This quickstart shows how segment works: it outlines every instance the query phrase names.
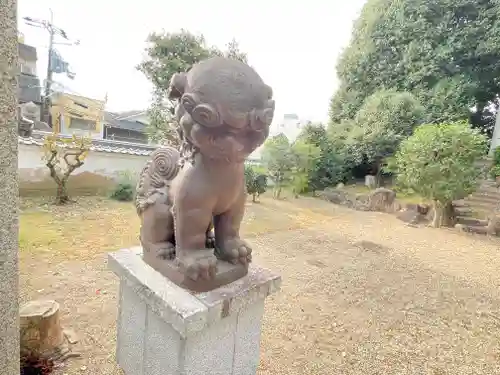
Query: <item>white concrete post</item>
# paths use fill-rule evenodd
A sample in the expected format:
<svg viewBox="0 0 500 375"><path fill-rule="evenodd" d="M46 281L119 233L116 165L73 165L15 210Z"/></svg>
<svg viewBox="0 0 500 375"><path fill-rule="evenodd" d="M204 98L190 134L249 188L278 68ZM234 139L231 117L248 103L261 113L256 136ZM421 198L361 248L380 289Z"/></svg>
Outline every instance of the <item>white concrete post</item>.
<svg viewBox="0 0 500 375"><path fill-rule="evenodd" d="M237 281L207 293L194 294L177 286L142 261L141 248L135 248L118 251L109 255L108 265L120 278L120 292L117 328L117 343L116 356L118 363L126 375L255 375L259 360L261 322L264 311L265 298L280 288L281 278L267 270L252 265L247 276Z"/></svg>

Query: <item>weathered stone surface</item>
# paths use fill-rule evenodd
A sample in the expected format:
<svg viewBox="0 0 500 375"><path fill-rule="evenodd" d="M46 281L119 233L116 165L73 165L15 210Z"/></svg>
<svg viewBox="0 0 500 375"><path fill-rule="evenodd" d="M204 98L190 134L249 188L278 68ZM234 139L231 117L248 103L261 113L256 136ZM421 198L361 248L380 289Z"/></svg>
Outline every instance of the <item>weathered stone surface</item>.
<svg viewBox="0 0 500 375"><path fill-rule="evenodd" d="M494 213L490 215L486 229L486 234L490 236L496 236L500 235L500 212L494 212Z"/></svg>
<svg viewBox="0 0 500 375"><path fill-rule="evenodd" d="M2 80L0 87L0 218L0 346L0 371L2 375L10 375L19 374L19 350L18 261L18 211L17 147L18 143L17 126L17 31L17 0L4 0L0 8L0 65Z"/></svg>
<svg viewBox="0 0 500 375"><path fill-rule="evenodd" d="M159 272L177 285L194 292L204 292L212 290L233 282L245 276L248 272L248 266L240 263L234 264L218 260L217 263L217 269L213 278L200 282L200 280L194 280L188 277L180 268L175 259L167 259L161 262L158 262L156 255L146 251L143 256L144 261L154 269Z"/></svg>
<svg viewBox="0 0 500 375"><path fill-rule="evenodd" d="M377 188L369 195L367 207L371 211L386 212L395 212L394 204L396 197L396 193L392 190L384 188Z"/></svg>
<svg viewBox="0 0 500 375"><path fill-rule="evenodd" d="M146 304L173 327L183 337L205 329L207 325L239 311L250 301L266 297L279 289L281 284L281 277L265 269L255 266L250 266L246 276L232 283L204 293L195 293L185 290L152 269L142 258L142 248L138 247L108 254L108 267L131 287Z"/></svg>
<svg viewBox="0 0 500 375"><path fill-rule="evenodd" d="M251 266L247 275L228 285L203 293L190 293L155 271L142 260L142 248L120 250L109 255L109 266L120 278L120 304L117 328L117 360L126 375L176 375L213 374L254 375L259 362L261 322L264 311L264 301L266 297L280 288L280 277L262 268Z"/></svg>
<svg viewBox="0 0 500 375"><path fill-rule="evenodd" d="M423 217L421 213L420 214L417 210L413 210L407 208L397 214L397 218L402 221L409 224L417 224L422 221L423 221Z"/></svg>
<svg viewBox="0 0 500 375"><path fill-rule="evenodd" d="M335 204L339 204L344 205L348 200L348 193L345 191L332 189L328 189L320 192L318 192L318 197L325 200Z"/></svg>

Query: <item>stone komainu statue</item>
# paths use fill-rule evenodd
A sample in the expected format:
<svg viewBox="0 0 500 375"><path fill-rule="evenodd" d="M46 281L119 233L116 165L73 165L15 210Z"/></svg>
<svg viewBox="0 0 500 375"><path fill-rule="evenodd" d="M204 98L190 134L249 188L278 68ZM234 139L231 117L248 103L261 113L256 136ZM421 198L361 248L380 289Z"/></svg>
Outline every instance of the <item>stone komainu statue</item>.
<svg viewBox="0 0 500 375"><path fill-rule="evenodd" d="M244 178L244 161L256 148L263 144L269 134L269 127L272 121L275 107L271 89L251 67L237 60L215 57L196 64L186 73L175 74L170 83L169 97L178 101L175 114L182 143L180 152L170 147L162 147L155 151L143 170L137 187L136 206L142 221L140 238L144 249L144 261L177 283L199 291L212 289L240 277L246 273L252 250L239 234L241 222L243 218L246 198ZM221 261L229 262L242 271L224 273L218 267Z"/></svg>

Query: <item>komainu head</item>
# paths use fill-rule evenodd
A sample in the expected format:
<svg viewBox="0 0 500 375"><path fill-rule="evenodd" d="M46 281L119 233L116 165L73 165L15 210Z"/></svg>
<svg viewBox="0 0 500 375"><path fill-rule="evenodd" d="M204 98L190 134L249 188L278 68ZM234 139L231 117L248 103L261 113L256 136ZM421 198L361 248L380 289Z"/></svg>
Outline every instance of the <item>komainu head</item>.
<svg viewBox="0 0 500 375"><path fill-rule="evenodd" d="M220 57L216 57L202 61L195 65L186 73L178 73L173 76L170 84L169 93L170 99L177 99L176 117L186 142L193 146L195 150L205 157L215 159L222 159L232 162L241 162L266 140L269 134L269 128L273 119L275 106L272 96L272 90L251 67L239 61Z"/></svg>

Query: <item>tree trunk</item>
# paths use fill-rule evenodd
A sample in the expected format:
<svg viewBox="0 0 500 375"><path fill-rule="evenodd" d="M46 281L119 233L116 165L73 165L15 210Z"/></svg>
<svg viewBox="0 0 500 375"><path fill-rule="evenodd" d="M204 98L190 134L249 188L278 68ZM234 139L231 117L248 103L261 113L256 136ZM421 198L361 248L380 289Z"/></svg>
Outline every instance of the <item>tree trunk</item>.
<svg viewBox="0 0 500 375"><path fill-rule="evenodd" d="M433 228L446 227L450 227L454 225L456 220L455 215L454 209L452 203L453 202L447 202L443 203L435 200L433 202L433 208L434 216L431 224Z"/></svg>
<svg viewBox="0 0 500 375"><path fill-rule="evenodd" d="M35 354L50 357L59 349L64 342L64 334L60 324L59 313L59 304L55 301L31 301L20 308L20 345L21 351L24 355Z"/></svg>
<svg viewBox="0 0 500 375"><path fill-rule="evenodd" d="M276 193L276 199L280 199L281 194L281 190L282 190L281 186L278 186Z"/></svg>
<svg viewBox="0 0 500 375"><path fill-rule="evenodd" d="M375 184L376 188L379 188L381 185L381 173L382 175L381 161L377 161L376 164L376 169L377 167L375 178Z"/></svg>
<svg viewBox="0 0 500 375"><path fill-rule="evenodd" d="M68 193L66 183L67 185L67 179L61 179L58 183L56 197L56 204L60 205L64 205L70 201Z"/></svg>
<svg viewBox="0 0 500 375"><path fill-rule="evenodd" d="M256 200L256 194L254 194L256 193L252 194L252 202L254 202L255 204Z"/></svg>

